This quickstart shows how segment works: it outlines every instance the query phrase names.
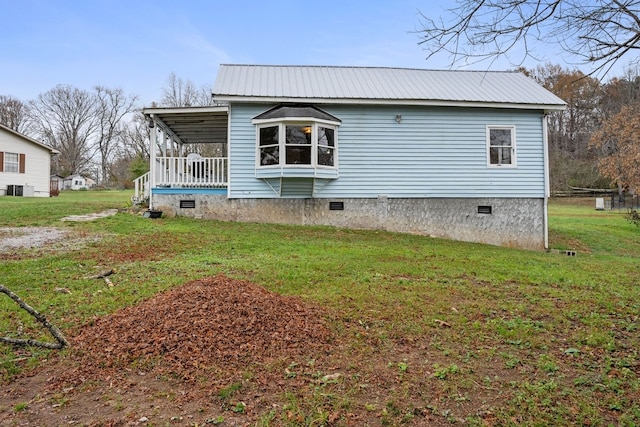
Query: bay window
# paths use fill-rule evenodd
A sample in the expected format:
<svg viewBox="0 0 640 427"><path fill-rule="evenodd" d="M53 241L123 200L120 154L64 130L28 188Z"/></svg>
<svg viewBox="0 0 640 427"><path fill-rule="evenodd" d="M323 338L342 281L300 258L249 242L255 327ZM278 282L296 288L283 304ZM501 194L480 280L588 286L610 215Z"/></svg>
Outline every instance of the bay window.
<svg viewBox="0 0 640 427"><path fill-rule="evenodd" d="M256 165L256 170L265 170L276 168L288 171L287 175L292 176L299 170L320 169L335 169L337 165L337 130L340 120L323 111L311 106L299 106L281 105L265 112L253 119L256 129L257 142Z"/></svg>

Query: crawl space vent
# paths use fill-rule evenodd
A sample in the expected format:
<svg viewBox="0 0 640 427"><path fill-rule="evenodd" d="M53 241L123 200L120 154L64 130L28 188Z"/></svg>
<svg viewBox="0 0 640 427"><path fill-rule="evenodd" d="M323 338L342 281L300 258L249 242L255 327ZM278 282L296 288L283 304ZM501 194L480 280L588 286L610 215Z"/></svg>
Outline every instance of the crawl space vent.
<svg viewBox="0 0 640 427"><path fill-rule="evenodd" d="M344 202L340 202L342 201L338 202L330 202L329 205L329 210L344 210Z"/></svg>
<svg viewBox="0 0 640 427"><path fill-rule="evenodd" d="M477 209L478 214L492 214L492 206L478 206L478 211Z"/></svg>
<svg viewBox="0 0 640 427"><path fill-rule="evenodd" d="M196 207L195 200L181 200L180 203L180 208L190 209Z"/></svg>

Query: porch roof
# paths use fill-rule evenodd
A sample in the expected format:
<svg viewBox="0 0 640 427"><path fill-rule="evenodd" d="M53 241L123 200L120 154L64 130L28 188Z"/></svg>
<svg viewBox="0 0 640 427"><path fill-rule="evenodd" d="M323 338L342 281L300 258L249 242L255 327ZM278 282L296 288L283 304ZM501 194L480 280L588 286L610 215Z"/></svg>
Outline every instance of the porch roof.
<svg viewBox="0 0 640 427"><path fill-rule="evenodd" d="M208 107L188 107L166 108L147 108L143 109L143 114L155 125L172 134L181 144L216 143L227 143L228 106L212 106Z"/></svg>

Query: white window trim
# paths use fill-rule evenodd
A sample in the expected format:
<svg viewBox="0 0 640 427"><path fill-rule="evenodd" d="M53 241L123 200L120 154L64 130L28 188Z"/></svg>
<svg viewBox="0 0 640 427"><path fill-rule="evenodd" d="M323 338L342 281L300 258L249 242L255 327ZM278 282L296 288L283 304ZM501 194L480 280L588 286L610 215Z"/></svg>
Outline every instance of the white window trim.
<svg viewBox="0 0 640 427"><path fill-rule="evenodd" d="M486 157L487 167L490 168L502 169L507 168L512 169L517 167L517 147L516 143L517 139L516 134L516 125L486 125ZM490 151L491 147L490 142L490 131L494 129L510 130L512 138L511 145L511 164L492 164L491 161Z"/></svg>
<svg viewBox="0 0 640 427"><path fill-rule="evenodd" d="M256 126L255 161L256 169L262 170L267 169L281 169L286 168L297 169L323 169L338 170L338 124L334 122L320 119L310 118L304 118L286 119L278 118L280 119L252 120ZM311 164L286 164L286 125L302 126L301 125L311 126ZM260 165L260 130L261 128L278 126L278 150L280 155L278 164L270 165ZM318 164L318 127L330 128L334 130L333 165L331 166Z"/></svg>

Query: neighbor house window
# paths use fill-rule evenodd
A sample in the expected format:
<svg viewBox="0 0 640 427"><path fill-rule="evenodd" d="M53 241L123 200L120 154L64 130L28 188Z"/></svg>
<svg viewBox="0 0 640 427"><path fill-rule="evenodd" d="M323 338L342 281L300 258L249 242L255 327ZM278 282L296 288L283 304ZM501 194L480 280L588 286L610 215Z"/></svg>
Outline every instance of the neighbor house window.
<svg viewBox="0 0 640 427"><path fill-rule="evenodd" d="M253 120L257 130L257 147L256 164L258 169L275 167L284 168L330 168L335 169L337 165L337 128L341 123L339 119L312 105L294 104L281 104L257 116Z"/></svg>
<svg viewBox="0 0 640 427"><path fill-rule="evenodd" d="M494 167L516 167L515 146L515 127L511 126L487 126L487 149L488 165Z"/></svg>
<svg viewBox="0 0 640 427"><path fill-rule="evenodd" d="M4 172L13 172L18 173L20 169L19 166L19 154L15 153L11 153L5 152L4 155L4 163L3 168Z"/></svg>

